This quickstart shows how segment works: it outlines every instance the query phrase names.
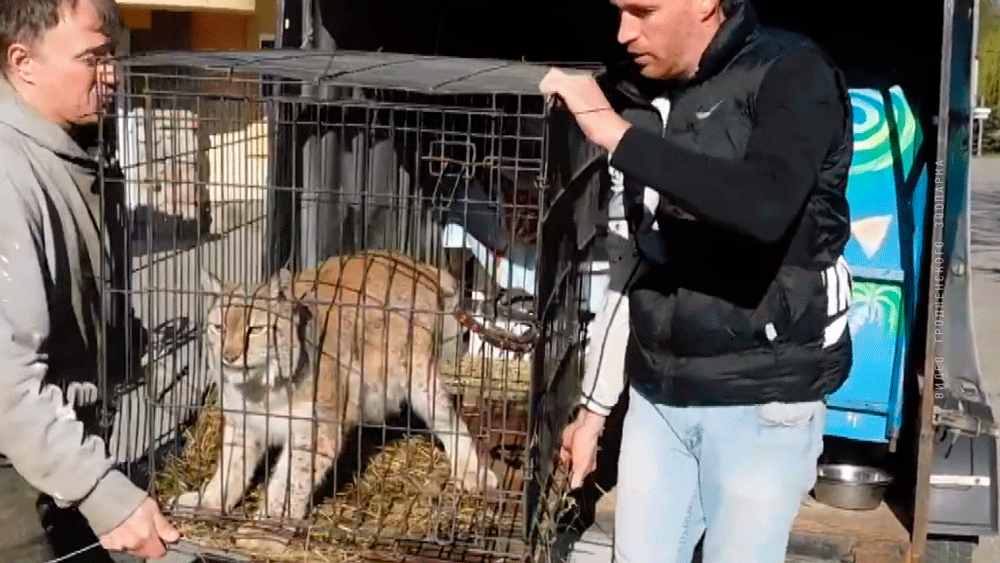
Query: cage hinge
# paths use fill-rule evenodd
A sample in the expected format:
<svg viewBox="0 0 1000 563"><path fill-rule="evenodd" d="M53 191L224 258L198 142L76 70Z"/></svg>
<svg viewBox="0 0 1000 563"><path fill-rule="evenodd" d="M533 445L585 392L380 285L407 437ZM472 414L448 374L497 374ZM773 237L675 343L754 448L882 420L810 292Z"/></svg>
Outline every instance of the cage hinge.
<svg viewBox="0 0 1000 563"><path fill-rule="evenodd" d="M943 427L961 434L977 437L981 435L988 435L1000 439L1000 427L994 422L981 419L961 410L945 409L935 405L932 420L934 425Z"/></svg>

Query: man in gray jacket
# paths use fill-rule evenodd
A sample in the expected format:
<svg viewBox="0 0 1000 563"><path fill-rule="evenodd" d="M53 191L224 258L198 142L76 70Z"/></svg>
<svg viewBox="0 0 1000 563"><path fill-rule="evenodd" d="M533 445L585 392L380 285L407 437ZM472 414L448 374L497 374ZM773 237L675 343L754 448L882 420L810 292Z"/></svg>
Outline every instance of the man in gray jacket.
<svg viewBox="0 0 1000 563"><path fill-rule="evenodd" d="M116 262L100 227L100 191L96 186L98 165L74 137L78 129L94 125L115 76L106 63L120 22L114 0L1 0L0 5L0 167L0 200L5 208L0 218L0 454L4 455L0 473L0 561L46 561L52 557L34 506L39 491L51 497L58 507L78 509L106 549L159 559L165 552L164 542L176 541L178 533L163 517L155 501L114 468L92 418L80 414L100 402L99 365L120 342L116 332L99 329L111 320L125 318L120 303L102 300L103 272L111 271Z"/></svg>

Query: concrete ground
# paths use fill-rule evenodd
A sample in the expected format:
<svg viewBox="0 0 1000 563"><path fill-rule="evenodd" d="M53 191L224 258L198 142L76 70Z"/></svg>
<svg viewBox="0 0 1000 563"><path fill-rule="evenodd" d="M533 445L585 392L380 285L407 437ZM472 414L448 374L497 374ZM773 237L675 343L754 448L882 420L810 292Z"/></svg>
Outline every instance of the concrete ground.
<svg viewBox="0 0 1000 563"><path fill-rule="evenodd" d="M1000 346L996 345L1000 337L1000 247L1000 157L983 157L973 160L973 187L971 213L971 263L973 275L972 304L983 390L989 396L995 417L1000 413ZM1000 538L985 538L976 549L973 559L974 563L1000 563Z"/></svg>

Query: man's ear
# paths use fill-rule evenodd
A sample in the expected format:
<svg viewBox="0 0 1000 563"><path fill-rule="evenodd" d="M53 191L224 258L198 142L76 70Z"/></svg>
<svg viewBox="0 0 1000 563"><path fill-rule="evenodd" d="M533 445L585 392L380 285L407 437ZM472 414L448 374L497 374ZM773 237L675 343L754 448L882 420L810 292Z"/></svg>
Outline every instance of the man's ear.
<svg viewBox="0 0 1000 563"><path fill-rule="evenodd" d="M31 49L23 43L13 43L8 48L4 54L8 77L12 78L16 76L20 81L31 84L35 84L35 71L34 67L35 63L34 56Z"/></svg>
<svg viewBox="0 0 1000 563"><path fill-rule="evenodd" d="M694 10L701 21L705 21L714 18L721 22L725 16L725 9L730 2L727 0L692 0L694 5Z"/></svg>

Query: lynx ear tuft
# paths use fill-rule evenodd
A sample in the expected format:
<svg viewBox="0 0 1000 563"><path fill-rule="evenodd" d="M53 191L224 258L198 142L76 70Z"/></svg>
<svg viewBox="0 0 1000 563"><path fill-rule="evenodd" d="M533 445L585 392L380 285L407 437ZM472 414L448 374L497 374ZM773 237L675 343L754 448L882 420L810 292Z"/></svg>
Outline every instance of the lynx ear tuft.
<svg viewBox="0 0 1000 563"><path fill-rule="evenodd" d="M205 264L201 264L200 271L200 281L203 290L214 294L223 293L225 284L218 278L213 275L210 270Z"/></svg>

